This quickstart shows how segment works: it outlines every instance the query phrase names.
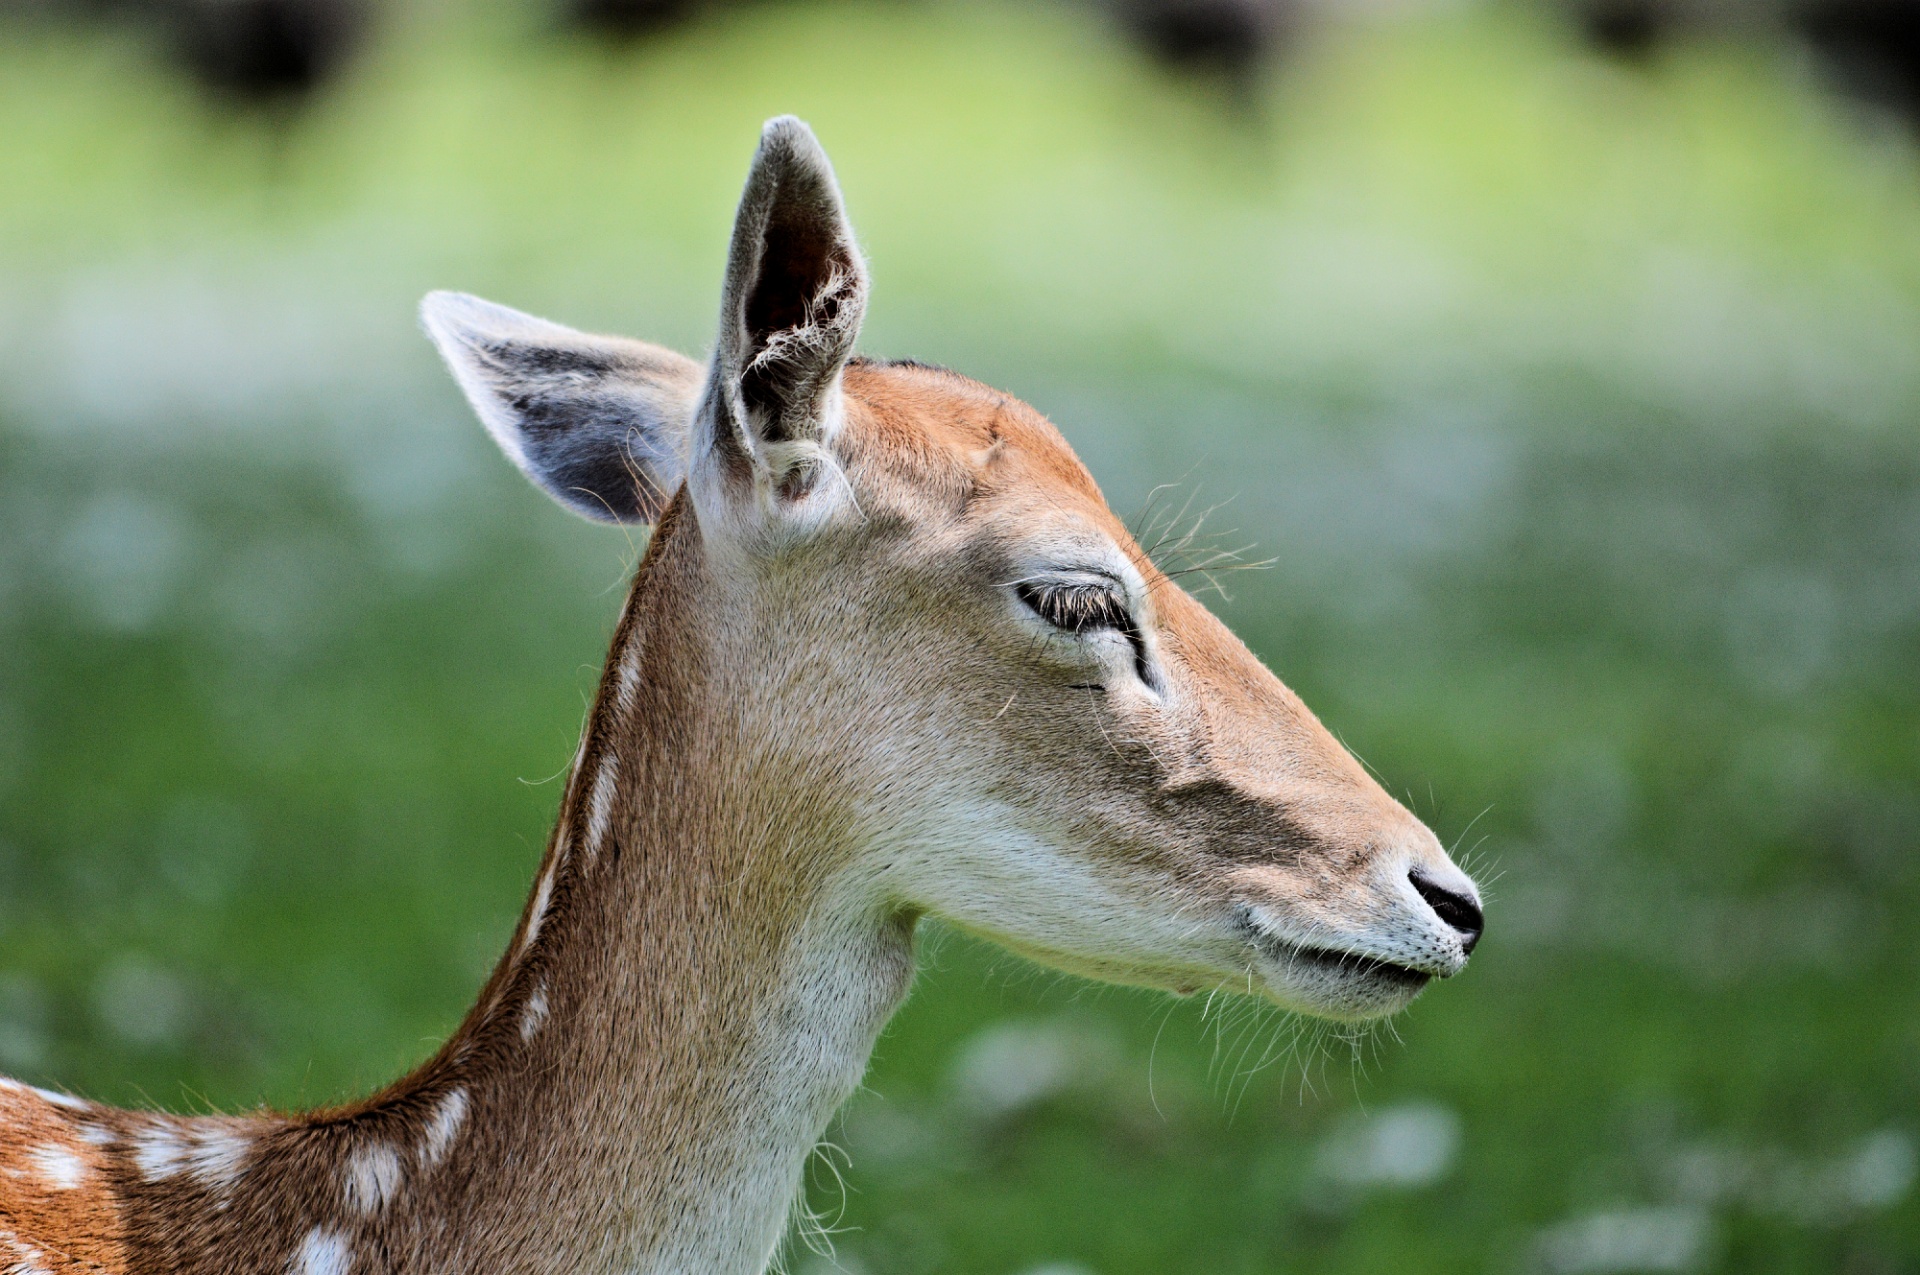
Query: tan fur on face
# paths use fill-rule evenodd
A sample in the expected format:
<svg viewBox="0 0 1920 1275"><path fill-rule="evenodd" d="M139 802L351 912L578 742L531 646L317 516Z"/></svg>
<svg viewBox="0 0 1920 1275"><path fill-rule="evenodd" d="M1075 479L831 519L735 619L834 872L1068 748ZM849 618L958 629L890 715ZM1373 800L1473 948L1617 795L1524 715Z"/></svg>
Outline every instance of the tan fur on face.
<svg viewBox="0 0 1920 1275"><path fill-rule="evenodd" d="M878 735L893 758L918 748L955 773L926 819L947 822L956 805L991 811L976 835L1030 839L1026 853L973 861L970 872L1018 873L1041 852L1057 852L1058 892L1036 873L1010 910L1005 901L944 893L965 879L928 860L909 890L959 921L1049 961L1102 976L1177 988L1216 985L1251 964L1226 914L1284 910L1293 940L1446 973L1462 958L1449 932L1394 932L1402 907L1420 908L1404 878L1411 865L1454 873L1431 834L1384 792L1308 710L1209 613L1145 557L1054 428L1026 405L950 372L858 363L847 371L846 427L838 443L860 495L859 545L834 566L854 573L894 640L845 656L860 672L845 694L893 700L899 687L941 687L941 694L914 709L915 744L900 727ZM1089 665L1066 643L1016 622L1006 583L1038 568L1122 564L1135 581L1153 687L1123 667ZM1274 987L1275 995L1318 1011L1373 1013L1388 1002L1361 988L1351 1000ZM1197 933L1190 941L1114 942L1141 920L1115 924L1135 910ZM864 782L885 788L888 762L878 758ZM948 844L938 854L950 860L973 850Z"/></svg>

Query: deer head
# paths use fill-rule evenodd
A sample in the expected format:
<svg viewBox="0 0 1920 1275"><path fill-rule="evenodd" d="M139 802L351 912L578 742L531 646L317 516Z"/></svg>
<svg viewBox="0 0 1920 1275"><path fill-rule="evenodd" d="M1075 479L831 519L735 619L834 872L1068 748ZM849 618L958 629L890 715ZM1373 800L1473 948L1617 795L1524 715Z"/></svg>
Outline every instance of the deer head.
<svg viewBox="0 0 1920 1275"><path fill-rule="evenodd" d="M743 814L708 821L780 842L794 876L834 881L873 908L907 918L930 912L1049 964L1107 979L1182 991L1228 985L1312 1014L1356 1020L1399 1010L1431 979L1460 971L1483 928L1476 890L1427 828L1382 789L1288 688L1139 548L1059 433L1030 406L947 370L854 358L869 282L829 162L804 124L784 117L766 125L734 226L715 351L707 366L644 342L584 334L463 295L434 293L423 320L481 419L512 461L560 502L590 518L658 526L641 578L671 592L676 641L614 661L603 697L630 704L636 682L669 678L681 686L672 709L637 710L654 765L720 773ZM611 821L612 794L582 817ZM724 724L695 731L683 716Z"/></svg>

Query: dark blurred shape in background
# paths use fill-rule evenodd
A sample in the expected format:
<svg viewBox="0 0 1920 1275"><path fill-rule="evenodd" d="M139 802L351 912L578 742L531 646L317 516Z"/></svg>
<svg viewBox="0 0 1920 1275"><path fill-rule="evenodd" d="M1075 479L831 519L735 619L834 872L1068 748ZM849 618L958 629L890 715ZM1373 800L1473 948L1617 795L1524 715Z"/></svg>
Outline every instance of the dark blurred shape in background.
<svg viewBox="0 0 1920 1275"><path fill-rule="evenodd" d="M1583 32L1592 43L1605 52L1630 60L1640 60L1651 54L1668 30L1667 16L1657 0L1590 0L1578 13Z"/></svg>
<svg viewBox="0 0 1920 1275"><path fill-rule="evenodd" d="M1629 61L1643 60L1673 40L1797 41L1812 51L1831 85L1858 100L1899 114L1920 124L1920 0L1576 0L1572 14L1592 45Z"/></svg>
<svg viewBox="0 0 1920 1275"><path fill-rule="evenodd" d="M366 24L367 15L360 0L148 0L165 22L183 64L206 86L252 101L298 100L341 69Z"/></svg>
<svg viewBox="0 0 1920 1275"><path fill-rule="evenodd" d="M625 0L573 0L566 10L566 16L572 24L613 39L628 40L652 34L692 17L698 13L718 7L716 0Z"/></svg>
<svg viewBox="0 0 1920 1275"><path fill-rule="evenodd" d="M1292 25L1293 5L1286 0L1115 0L1116 16L1127 33L1166 66L1185 71L1216 74L1233 81L1245 82L1258 74Z"/></svg>
<svg viewBox="0 0 1920 1275"><path fill-rule="evenodd" d="M1920 0L1813 0L1794 12L1794 26L1819 52L1841 87L1857 96L1899 112L1920 123Z"/></svg>
<svg viewBox="0 0 1920 1275"><path fill-rule="evenodd" d="M1814 52L1831 83L1842 92L1920 123L1920 0L1574 0L1574 18L1593 46L1628 61L1645 60L1672 39L1726 38L1801 41ZM1160 64L1177 73L1217 78L1245 91L1272 65L1278 52L1314 25L1350 19L1371 8L1358 0L1338 0L1314 6L1295 0L1103 0L1121 30ZM262 33L255 47L314 50L305 65L323 74L353 23L327 20L352 7L348 0L174 0L187 9L209 14L230 10L260 10L289 33L277 47ZM699 15L728 7L729 0L574 0L567 14L577 26L620 40L643 38ZM226 53L223 66L239 61Z"/></svg>
<svg viewBox="0 0 1920 1275"><path fill-rule="evenodd" d="M1541 0L1564 11L1592 47L1628 62L1644 62L1675 41L1724 40L1799 44L1812 52L1830 85L1853 98L1920 124L1920 0ZM342 70L365 39L379 9L400 7L390 0L226 0L0 0L0 11L99 21L133 21L152 29L179 64L205 86L244 102L296 104ZM1318 27L1396 12L1354 0L1096 0L1125 36L1171 72L1220 79L1246 94L1271 67L1284 46ZM743 5L739 0L559 0L562 25L627 45L729 9L782 7L782 0ZM1417 15L1427 10L1416 4L1397 12Z"/></svg>
<svg viewBox="0 0 1920 1275"><path fill-rule="evenodd" d="M371 15L369 0L15 0L11 5L0 0L0 18L12 8L13 16L127 27L142 31L182 69L203 86L237 103L295 105L342 70L367 33Z"/></svg>
<svg viewBox="0 0 1920 1275"><path fill-rule="evenodd" d="M1162 64L1179 72L1216 76L1244 85L1261 71L1294 24L1295 0L1100 0L1123 32ZM628 41L662 32L688 20L725 9L742 7L737 0L569 0L563 11L568 24L618 40Z"/></svg>

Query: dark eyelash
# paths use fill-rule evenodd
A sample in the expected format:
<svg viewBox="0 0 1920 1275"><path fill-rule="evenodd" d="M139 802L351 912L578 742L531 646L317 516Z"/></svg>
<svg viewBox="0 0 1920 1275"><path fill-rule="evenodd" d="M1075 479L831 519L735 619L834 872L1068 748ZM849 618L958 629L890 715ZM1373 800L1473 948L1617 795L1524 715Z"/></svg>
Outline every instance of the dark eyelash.
<svg viewBox="0 0 1920 1275"><path fill-rule="evenodd" d="M1102 629L1113 629L1132 635L1133 623L1123 601L1110 586L1095 583L1021 582L1016 587L1018 595L1037 615L1056 627L1077 634Z"/></svg>
<svg viewBox="0 0 1920 1275"><path fill-rule="evenodd" d="M1144 684L1157 689L1146 649L1146 643L1123 597L1114 585L1090 582L1021 581L1016 586L1017 594L1025 604L1044 620L1058 628L1078 635L1093 631L1112 630L1124 636L1133 649L1136 672Z"/></svg>

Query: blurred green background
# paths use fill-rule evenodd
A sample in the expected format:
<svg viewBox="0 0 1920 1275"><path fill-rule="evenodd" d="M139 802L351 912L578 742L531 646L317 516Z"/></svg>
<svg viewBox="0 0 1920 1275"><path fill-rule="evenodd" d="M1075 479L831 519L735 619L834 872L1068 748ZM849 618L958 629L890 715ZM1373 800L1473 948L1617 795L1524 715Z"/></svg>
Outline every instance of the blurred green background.
<svg viewBox="0 0 1920 1275"><path fill-rule="evenodd" d="M1183 1003L1061 979L952 935L930 935L922 978L814 1177L837 1257L795 1248L799 1271L1087 1275L1367 1272L1920 1272L1920 1191L1920 164L1906 124L1838 94L1797 45L1762 33L1688 33L1621 57L1556 10L1467 5L1351 11L1226 74L1169 70L1093 9L947 2L733 5L621 39L532 7L423 0L382 9L312 92L256 91L182 68L152 25L85 4L0 12L0 1067L96 1098L190 1110L328 1101L371 1088L427 1055L460 1018L520 910L637 546L550 505L493 452L412 321L423 291L458 287L570 323L706 349L733 203L762 118L802 113L834 155L874 271L866 352L943 362L1028 398L1062 427L1125 516L1166 482L1273 568L1223 575L1222 615L1488 882L1490 934L1465 977L1434 988L1390 1029L1351 1039L1235 1004Z"/></svg>

